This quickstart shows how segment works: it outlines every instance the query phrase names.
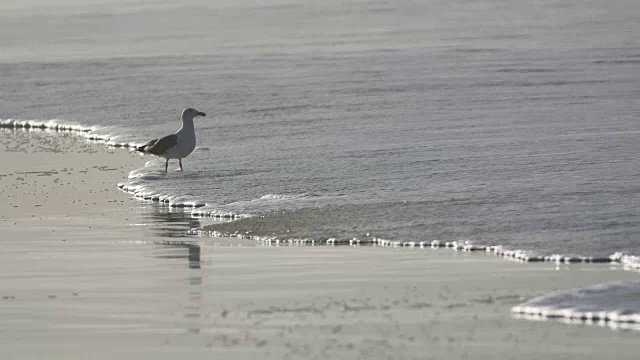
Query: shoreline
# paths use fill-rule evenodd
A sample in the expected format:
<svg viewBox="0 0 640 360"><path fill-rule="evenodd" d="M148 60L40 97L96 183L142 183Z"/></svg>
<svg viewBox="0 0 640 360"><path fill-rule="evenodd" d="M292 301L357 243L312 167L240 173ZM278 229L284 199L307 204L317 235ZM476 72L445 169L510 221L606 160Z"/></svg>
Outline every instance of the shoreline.
<svg viewBox="0 0 640 360"><path fill-rule="evenodd" d="M0 209L0 228L3 250L0 254L0 342L6 359L39 358L138 358L142 357L167 358L183 355L195 358L252 358L259 354L265 358L427 358L467 358L506 359L518 356L533 357L601 358L607 356L633 359L639 348L636 331L614 331L586 325L569 325L553 321L536 322L514 318L509 309L527 300L554 291L616 281L637 281L637 274L604 264L571 265L546 263L523 264L483 254L402 247L346 246L270 246L236 238L213 238L189 236L186 230L202 227L202 222L179 209L140 202L113 186L141 161L138 155L89 142L72 134L26 131L0 132L0 150L5 164L0 172L1 195L7 200Z"/></svg>
<svg viewBox="0 0 640 360"><path fill-rule="evenodd" d="M200 236L219 238L235 238L252 241L267 246L275 245L308 246L362 246L385 247L401 247L425 249L447 249L455 252L476 253L486 253L503 259L527 263L533 263L544 262L558 265L563 264L592 264L619 265L630 271L640 271L640 257L619 252L606 256L567 256L558 254L550 255L531 255L535 252L528 250L511 250L499 245L479 245L465 240L455 241L442 241L438 240L426 241L412 241L390 240L368 236L363 239L341 239L331 238L320 240L301 238L281 239L275 236L259 235L252 235L248 232L241 233L237 231L223 233L213 229L221 225L209 225L198 229L193 229L189 232Z"/></svg>
<svg viewBox="0 0 640 360"><path fill-rule="evenodd" d="M190 211L193 218L221 220L226 222L189 229L190 235L239 238L253 241L259 244L288 243L303 245L310 243L329 245L367 245L389 247L446 248L455 251L472 252L486 252L501 258L529 263L544 262L558 264L604 264L619 265L630 271L640 271L640 255L619 252L598 256L591 256L555 254L545 254L529 249L517 249L497 244L480 244L463 240L443 241L445 240L415 241L392 240L368 236L362 238L344 239L298 239L280 238L263 234L257 235L247 231L239 231L233 222L246 218L242 214L226 213L209 209L207 204L202 200L178 194L163 194L147 190L135 182L127 179L126 173L116 184L121 191L143 201L147 201L171 208L176 211ZM133 149L141 144L113 142L109 136L96 135L94 127L59 122L55 119L43 121L33 120L0 119L0 129L7 129L11 131L43 132L57 134L75 134L83 137L86 141L105 145L111 149Z"/></svg>

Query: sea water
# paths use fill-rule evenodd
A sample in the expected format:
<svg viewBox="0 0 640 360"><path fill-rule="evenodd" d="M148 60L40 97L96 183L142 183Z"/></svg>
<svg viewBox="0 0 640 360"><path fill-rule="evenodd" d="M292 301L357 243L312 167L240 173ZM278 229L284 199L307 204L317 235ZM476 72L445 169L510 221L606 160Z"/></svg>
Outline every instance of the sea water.
<svg viewBox="0 0 640 360"><path fill-rule="evenodd" d="M84 1L60 1L55 7L42 0L0 5L0 119L75 124L92 129L91 134L119 144L140 143L178 130L181 110L192 106L209 115L196 120L197 148L184 162L184 173L172 162L166 175L163 160L145 157L122 185L125 189L178 206L196 206L198 215L223 215L236 220L215 225L209 229L274 236L278 238L345 239L369 237L412 241L467 241L536 252L604 256L617 252L640 253L640 3L634 0L554 1L299 1Z"/></svg>

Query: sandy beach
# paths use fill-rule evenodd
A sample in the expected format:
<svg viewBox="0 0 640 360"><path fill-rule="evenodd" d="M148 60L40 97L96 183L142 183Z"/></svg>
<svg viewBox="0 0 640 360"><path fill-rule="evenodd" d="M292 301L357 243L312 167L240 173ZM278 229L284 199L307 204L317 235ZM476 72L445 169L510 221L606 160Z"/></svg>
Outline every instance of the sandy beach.
<svg viewBox="0 0 640 360"><path fill-rule="evenodd" d="M131 169L142 166L145 159L122 149L111 149L73 135L36 131L0 131L1 173L0 231L3 249L0 253L0 346L3 359L104 359L175 358L186 355L191 359L309 358L416 359L533 359L538 358L569 359L636 358L639 348L638 333L591 325L517 319L510 314L510 308L530 298L556 290L620 280L638 280L638 274L607 265L520 264L483 254L457 253L447 250L363 247L266 247L246 240L187 236L187 230L202 224L181 211L135 200L115 187Z"/></svg>

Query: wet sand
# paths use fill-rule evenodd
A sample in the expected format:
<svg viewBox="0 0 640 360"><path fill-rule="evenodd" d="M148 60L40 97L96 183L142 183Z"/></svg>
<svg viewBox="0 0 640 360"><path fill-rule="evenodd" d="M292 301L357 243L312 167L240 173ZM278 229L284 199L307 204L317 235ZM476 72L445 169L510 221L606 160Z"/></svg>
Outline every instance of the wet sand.
<svg viewBox="0 0 640 360"><path fill-rule="evenodd" d="M493 359L530 358L599 359L605 357L636 359L639 332L614 330L593 325L572 325L554 321L535 322L512 317L509 308L527 299L555 290L619 280L638 280L638 274L607 265L585 265L521 264L482 254L455 253L448 250L362 247L265 247L246 240L188 237L186 230L201 225L199 220L166 208L134 200L114 186L145 161L139 155L87 142L72 135L42 132L0 131L0 193L3 200L0 205L0 345L3 359L121 359L189 357L235 359L258 358L288 359L303 358L432 359L479 358Z"/></svg>

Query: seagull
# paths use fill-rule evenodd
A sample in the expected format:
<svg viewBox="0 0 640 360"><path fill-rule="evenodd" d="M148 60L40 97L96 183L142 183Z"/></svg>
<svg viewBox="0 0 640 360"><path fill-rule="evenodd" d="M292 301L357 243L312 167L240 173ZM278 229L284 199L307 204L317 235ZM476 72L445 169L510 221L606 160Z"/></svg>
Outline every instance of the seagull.
<svg viewBox="0 0 640 360"><path fill-rule="evenodd" d="M157 139L151 140L143 145L136 148L137 151L152 154L166 159L165 166L165 172L168 172L168 164L170 159L178 159L181 172L183 169L181 160L189 155L194 149L196 145L196 140L193 119L199 116L206 116L206 114L193 108L187 108L182 113L182 127L176 133Z"/></svg>

